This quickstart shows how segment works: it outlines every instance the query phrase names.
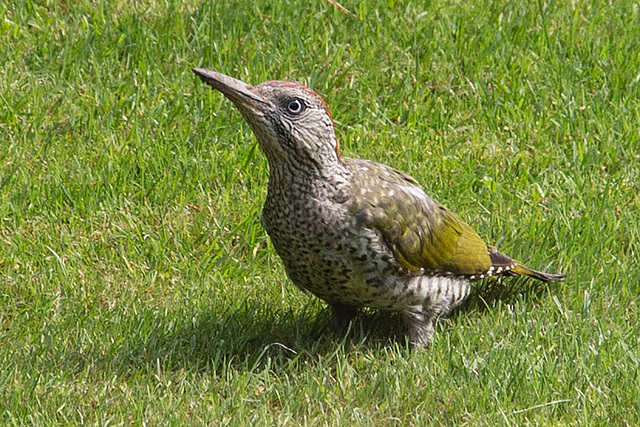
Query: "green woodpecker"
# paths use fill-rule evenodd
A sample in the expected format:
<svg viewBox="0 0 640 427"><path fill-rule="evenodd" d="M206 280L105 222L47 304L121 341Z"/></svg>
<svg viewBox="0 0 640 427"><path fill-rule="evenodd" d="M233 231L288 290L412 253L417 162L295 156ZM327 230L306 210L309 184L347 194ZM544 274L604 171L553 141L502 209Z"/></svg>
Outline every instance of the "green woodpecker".
<svg viewBox="0 0 640 427"><path fill-rule="evenodd" d="M431 341L436 320L462 302L470 293L470 282L494 275L521 275L544 281L561 280L565 274L551 274L534 270L485 244L478 234L457 215L427 195L416 180L404 173L373 161L347 158L340 155L333 120L326 104L313 90L293 82L270 81L253 86L220 73L203 69L193 69L194 73L205 83L218 90L234 103L253 131L269 165L268 192L261 216L261 222L283 262L288 276L294 284L327 302L333 309L332 325L337 328L349 321L361 306L402 313L405 320L410 343L424 347Z"/></svg>

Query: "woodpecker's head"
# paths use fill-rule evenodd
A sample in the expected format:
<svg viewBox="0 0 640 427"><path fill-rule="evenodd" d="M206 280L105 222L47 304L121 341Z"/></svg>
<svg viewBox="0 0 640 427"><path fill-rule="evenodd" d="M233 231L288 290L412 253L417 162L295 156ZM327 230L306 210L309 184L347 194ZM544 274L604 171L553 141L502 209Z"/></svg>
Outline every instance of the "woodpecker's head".
<svg viewBox="0 0 640 427"><path fill-rule="evenodd" d="M291 167L297 170L321 170L340 162L337 140L331 115L322 98L312 90L297 83L276 81L270 81L254 86L220 73L204 69L193 69L194 73L204 82L221 92L235 104L253 131L272 168Z"/></svg>

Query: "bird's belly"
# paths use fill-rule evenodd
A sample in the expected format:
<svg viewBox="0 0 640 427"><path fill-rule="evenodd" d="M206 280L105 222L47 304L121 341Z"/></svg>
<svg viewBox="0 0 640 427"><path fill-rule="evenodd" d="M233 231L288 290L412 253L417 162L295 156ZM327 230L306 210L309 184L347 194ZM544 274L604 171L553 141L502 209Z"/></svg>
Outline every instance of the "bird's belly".
<svg viewBox="0 0 640 427"><path fill-rule="evenodd" d="M292 238L290 233L282 233L277 228L267 229L276 250L283 262L288 275L295 285L330 303L338 303L359 307L370 307L378 309L405 312L416 306L426 307L443 304L454 306L466 298L470 290L466 281L452 277L411 274L398 266L389 250L382 242L377 234L369 230L363 230L353 233L343 231L318 235L310 230L297 234L298 238Z"/></svg>
<svg viewBox="0 0 640 427"><path fill-rule="evenodd" d="M271 236L272 242L285 267L288 276L295 285L329 302L342 302L346 298L354 300L368 292L365 280L358 262L348 255L348 251L342 251L328 244L324 244L316 239L312 243L308 239L295 242L287 239L280 239L276 233Z"/></svg>
<svg viewBox="0 0 640 427"><path fill-rule="evenodd" d="M347 224L343 221L338 225L328 226L320 221L313 222L313 217L306 217L307 221L296 221L290 220L283 224L275 224L263 217L263 225L270 237L276 251L282 260L288 276L295 285L330 303L340 303L358 307L365 306L394 309L388 306L395 285L385 269L393 270L390 264L372 244L372 240L375 236L357 229L354 224Z"/></svg>

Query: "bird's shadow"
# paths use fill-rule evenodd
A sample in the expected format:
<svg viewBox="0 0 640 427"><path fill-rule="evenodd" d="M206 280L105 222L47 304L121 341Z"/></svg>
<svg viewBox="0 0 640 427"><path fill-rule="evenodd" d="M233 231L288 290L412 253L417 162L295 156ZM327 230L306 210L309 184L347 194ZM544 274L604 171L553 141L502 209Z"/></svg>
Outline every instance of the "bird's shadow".
<svg viewBox="0 0 640 427"><path fill-rule="evenodd" d="M254 371L262 369L268 364L271 369L284 366L300 359L315 360L340 348L374 348L392 345L409 348L401 315L375 310L363 310L351 323L346 331L334 332L330 326L331 310L323 304L318 311L318 301L312 299L303 310L287 311L256 302L249 301L241 307L231 311L218 312L214 309L201 311L189 320L193 313L171 313L172 322L162 313L148 323L158 329L149 331L144 340L136 342L131 338L114 357L108 360L109 365L118 364L126 370L155 366L161 360L166 369L187 369L202 372L218 372L229 368L240 371ZM452 312L447 326L439 327L437 333L443 333L442 328L455 327L458 316L474 313L481 314L498 306L498 300L503 304L510 304L522 299L531 304L544 295L547 288L526 280L506 281L499 279L489 279L476 287L466 302Z"/></svg>
<svg viewBox="0 0 640 427"><path fill-rule="evenodd" d="M219 372L229 369L246 372L256 372L268 365L270 369L278 369L302 358L313 363L322 356L334 352L341 347L347 349L361 345L370 346L390 344L404 340L401 318L387 313L366 311L357 316L346 331L334 332L330 326L331 310L323 305L319 310L319 302L311 300L302 310L289 311L277 310L257 302L252 306L224 312L209 310L200 311L195 319L172 322L177 326L172 326L164 313L148 321L156 330L149 331L144 339L137 337L126 337L119 350L102 361L110 367L117 366L124 371L152 369L159 363L166 369L175 370L184 369L197 372ZM189 319L189 313L169 313L175 319Z"/></svg>
<svg viewBox="0 0 640 427"><path fill-rule="evenodd" d="M467 300L457 309L453 311L452 315L455 316L465 313L474 312L482 313L495 308L499 303L506 304L513 304L519 301L523 301L526 303L534 304L548 294L549 289L545 283L535 280L524 278L492 277L474 285L473 291Z"/></svg>

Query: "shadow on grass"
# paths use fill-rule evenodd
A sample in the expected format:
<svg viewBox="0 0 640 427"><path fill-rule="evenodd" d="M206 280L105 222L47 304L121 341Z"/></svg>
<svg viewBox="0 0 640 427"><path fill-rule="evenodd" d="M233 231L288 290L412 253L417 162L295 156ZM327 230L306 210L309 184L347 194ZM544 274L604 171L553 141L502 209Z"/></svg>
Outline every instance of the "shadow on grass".
<svg viewBox="0 0 640 427"><path fill-rule="evenodd" d="M536 280L523 278L505 277L495 277L479 282L474 283L472 292L468 299L457 309L453 312L453 316L468 312L477 312L482 313L488 310L494 309L498 303L507 304L513 304L518 301L522 300L535 304L549 293L549 288L547 284Z"/></svg>
<svg viewBox="0 0 640 427"><path fill-rule="evenodd" d="M147 321L152 328L142 337L127 337L116 354L107 363L113 367L119 366L125 369L152 369L159 363L167 369L218 373L229 370L252 372L259 371L265 368L276 369L299 361L312 362L341 349L365 348L404 342L403 325L400 316L388 313L366 310L353 321L348 330L341 333L334 332L330 327L330 308L320 308L318 301L310 301L302 311L284 311L264 306L245 307L231 312L204 311L198 313L196 318L187 321L194 313L172 313L159 315ZM165 316L173 316L175 327L169 326L170 320Z"/></svg>
<svg viewBox="0 0 640 427"><path fill-rule="evenodd" d="M143 338L129 337L116 356L120 361L110 361L121 366L154 368L160 362L166 368L171 369L218 373L229 370L249 372L259 371L267 367L275 370L297 362L311 363L328 354L353 349L368 349L396 345L402 348L408 348L401 316L393 313L364 309L344 333L335 333L330 327L330 309L317 301L311 299L304 309L297 311L287 311L250 301L234 311L221 312L211 311L184 313L159 313L146 321L150 328ZM480 315L487 310L495 309L498 301L506 305L524 299L532 305L545 294L548 287L522 279L492 279L478 284L466 302L449 316L449 322L455 327L456 319L463 314Z"/></svg>

